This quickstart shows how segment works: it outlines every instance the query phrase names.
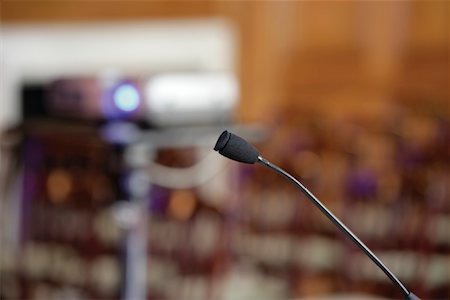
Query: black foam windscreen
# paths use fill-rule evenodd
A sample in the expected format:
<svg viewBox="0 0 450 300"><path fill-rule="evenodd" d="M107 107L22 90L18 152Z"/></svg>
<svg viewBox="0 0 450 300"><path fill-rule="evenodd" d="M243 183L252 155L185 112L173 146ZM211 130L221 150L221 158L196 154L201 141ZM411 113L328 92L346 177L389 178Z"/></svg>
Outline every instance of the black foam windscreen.
<svg viewBox="0 0 450 300"><path fill-rule="evenodd" d="M233 160L244 163L253 164L258 161L259 153L257 149L252 145L240 137L228 131L224 131L220 136L215 145L214 150L219 152L222 155Z"/></svg>

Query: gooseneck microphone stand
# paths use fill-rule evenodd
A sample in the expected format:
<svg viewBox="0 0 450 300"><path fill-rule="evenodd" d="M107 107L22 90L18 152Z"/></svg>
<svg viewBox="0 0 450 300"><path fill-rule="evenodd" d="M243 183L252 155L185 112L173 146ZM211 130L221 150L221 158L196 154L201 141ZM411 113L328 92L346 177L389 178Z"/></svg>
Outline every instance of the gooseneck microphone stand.
<svg viewBox="0 0 450 300"><path fill-rule="evenodd" d="M326 215L330 221L334 223L346 236L350 239L373 261L389 278L397 287L401 289L404 295L406 300L421 300L408 290L402 283L383 263L361 240L336 217L303 185L295 178L281 168L270 162L258 155L258 162L271 169L275 171L286 178L293 183L296 187L300 189L307 198L312 201L312 203Z"/></svg>
<svg viewBox="0 0 450 300"><path fill-rule="evenodd" d="M363 242L322 204L307 188L294 177L284 170L260 156L258 151L250 144L243 139L228 131L224 131L219 138L214 149L224 156L237 161L250 164L259 163L275 171L287 179L297 187L315 206L351 240L384 272L387 276L402 292L406 300L421 300L406 288L402 283L383 263Z"/></svg>

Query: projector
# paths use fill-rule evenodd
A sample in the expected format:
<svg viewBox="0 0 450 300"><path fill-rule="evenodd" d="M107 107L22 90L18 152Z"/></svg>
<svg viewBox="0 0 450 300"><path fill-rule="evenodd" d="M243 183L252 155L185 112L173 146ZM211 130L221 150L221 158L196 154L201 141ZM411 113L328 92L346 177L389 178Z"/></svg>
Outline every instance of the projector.
<svg viewBox="0 0 450 300"><path fill-rule="evenodd" d="M39 111L46 111L40 116L91 121L109 121L124 120L140 122L144 122L156 127L196 125L203 124L220 124L231 121L234 112L239 100L239 88L235 76L229 73L215 72L173 72L169 73L154 74L146 77L103 78L91 77L76 77L56 79L42 87L41 99L43 108ZM24 117L31 107L36 107L36 93L24 92Z"/></svg>

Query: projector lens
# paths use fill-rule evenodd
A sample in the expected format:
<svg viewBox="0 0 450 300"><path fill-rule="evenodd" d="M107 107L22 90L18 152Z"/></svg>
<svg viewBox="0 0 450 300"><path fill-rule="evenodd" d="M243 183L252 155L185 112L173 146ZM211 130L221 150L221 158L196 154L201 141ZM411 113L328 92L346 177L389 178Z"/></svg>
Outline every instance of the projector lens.
<svg viewBox="0 0 450 300"><path fill-rule="evenodd" d="M131 112L137 109L140 103L140 97L136 87L130 84L125 84L118 87L115 92L113 98L114 96L114 103L117 108L125 112Z"/></svg>

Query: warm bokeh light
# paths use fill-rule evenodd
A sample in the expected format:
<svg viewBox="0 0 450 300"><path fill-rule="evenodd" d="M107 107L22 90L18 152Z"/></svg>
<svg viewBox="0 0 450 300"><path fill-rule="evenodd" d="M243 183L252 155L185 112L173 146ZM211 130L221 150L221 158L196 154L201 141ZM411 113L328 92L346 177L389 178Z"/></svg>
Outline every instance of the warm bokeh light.
<svg viewBox="0 0 450 300"><path fill-rule="evenodd" d="M72 189L72 181L70 173L63 170L53 170L49 175L47 181L47 186L48 196L50 200L55 203L66 201Z"/></svg>
<svg viewBox="0 0 450 300"><path fill-rule="evenodd" d="M169 211L169 215L176 219L183 221L188 220L193 214L196 202L195 196L191 192L187 191L175 191L171 196L168 209Z"/></svg>

